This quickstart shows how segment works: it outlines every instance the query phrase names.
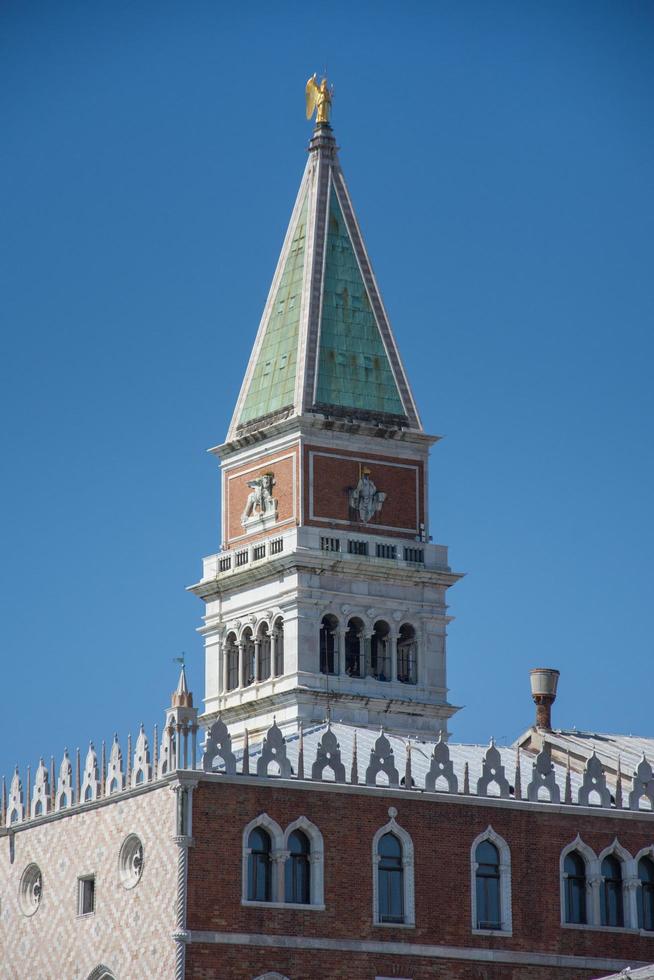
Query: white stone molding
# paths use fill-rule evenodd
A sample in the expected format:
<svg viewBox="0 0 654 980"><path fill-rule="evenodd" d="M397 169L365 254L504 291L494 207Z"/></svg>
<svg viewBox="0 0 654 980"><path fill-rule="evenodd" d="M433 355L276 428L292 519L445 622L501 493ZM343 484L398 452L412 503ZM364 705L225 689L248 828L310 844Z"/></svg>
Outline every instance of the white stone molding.
<svg viewBox="0 0 654 980"><path fill-rule="evenodd" d="M249 844L250 833L255 829L261 827L268 833L271 839L271 902L275 903L284 902L284 862L288 854L284 846L284 834L280 825L264 812L248 823L244 829L242 841L242 903L248 904L248 868L250 851Z"/></svg>
<svg viewBox="0 0 654 980"><path fill-rule="evenodd" d="M394 753L387 736L381 731L371 751L370 760L365 776L366 785L376 785L378 773L383 772L387 775L389 786L399 786L399 774L394 762Z"/></svg>
<svg viewBox="0 0 654 980"><path fill-rule="evenodd" d="M634 773L632 785L632 790L629 795L629 809L634 810L640 809L640 801L644 797L649 801L651 810L654 810L654 773L651 765L643 753L643 758L637 767Z"/></svg>
<svg viewBox="0 0 654 980"><path fill-rule="evenodd" d="M472 843L470 853L471 883L471 897L472 931L485 933L490 932L494 934L500 932L507 935L512 935L512 894L511 871L511 856L510 849L506 841L489 825L484 832L478 835ZM476 876L478 865L476 858L476 852L479 845L486 840L490 841L497 849L499 854L500 894L500 904L501 926L500 930L478 929Z"/></svg>
<svg viewBox="0 0 654 980"><path fill-rule="evenodd" d="M81 802L89 802L94 801L100 797L100 784L98 772L98 764L97 755L94 748L93 743L90 743L85 760L83 778L80 795Z"/></svg>
<svg viewBox="0 0 654 980"><path fill-rule="evenodd" d="M612 843L599 853L598 858L599 873L602 874L602 863L607 856L612 855L618 859L621 865L623 908L624 928L637 928L638 924L637 902L636 889L639 883L637 872L637 866L630 852L619 843L616 836Z"/></svg>
<svg viewBox="0 0 654 980"><path fill-rule="evenodd" d="M599 871L599 861L593 849L585 843L578 834L574 841L564 847L560 855L560 868L559 872L560 886L560 916L561 924L566 925L565 910L565 875L564 866L566 856L572 852L577 852L585 862L586 882L586 916L588 925L595 925L600 923L599 888L601 877Z"/></svg>
<svg viewBox="0 0 654 980"><path fill-rule="evenodd" d="M290 979L276 972L267 972L254 979L256 980L288 980Z"/></svg>
<svg viewBox="0 0 654 980"><path fill-rule="evenodd" d="M284 832L283 843L283 849L287 854L289 850L288 843L291 834L296 830L300 830L308 837L310 844L310 896L312 905L324 906L324 843L322 835L317 826L304 816L300 816L288 826Z"/></svg>
<svg viewBox="0 0 654 980"><path fill-rule="evenodd" d="M542 750L537 756L532 767L532 778L527 787L527 800L534 802L541 800L541 790L546 790L548 797L548 802L555 803L560 803L560 790L556 781L554 768L551 758L551 751L549 742L544 742Z"/></svg>
<svg viewBox="0 0 654 980"><path fill-rule="evenodd" d="M224 765L225 774L236 774L236 759L231 747L232 743L231 736L227 727L220 717L207 730L202 761L202 767L205 772L214 771L214 764L217 756L221 759Z"/></svg>
<svg viewBox="0 0 654 980"><path fill-rule="evenodd" d="M505 770L501 762L501 756L499 751L496 747L492 738L490 744L486 752L482 765L482 774L477 783L477 795L482 796L489 796L488 789L493 784L497 785L500 798L510 798L510 786L505 774Z"/></svg>
<svg viewBox="0 0 654 980"><path fill-rule="evenodd" d="M71 807L74 802L72 780L73 776L72 765L67 749L65 749L59 771L55 799L54 808L56 812Z"/></svg>
<svg viewBox="0 0 654 980"><path fill-rule="evenodd" d="M23 822L25 813L24 808L24 800L22 782L17 765L11 781L9 796L9 803L6 815L6 825L10 826L14 824Z"/></svg>
<svg viewBox="0 0 654 980"><path fill-rule="evenodd" d="M288 779L292 774L291 764L287 756L285 739L280 729L274 720L273 724L264 737L260 755L257 761L257 776L267 776L270 765L274 762L279 768L279 775Z"/></svg>
<svg viewBox="0 0 654 980"><path fill-rule="evenodd" d="M106 794L108 796L123 790L125 785L125 779L123 769L122 751L118 739L117 734L114 734L106 776Z"/></svg>
<svg viewBox="0 0 654 980"><path fill-rule="evenodd" d="M336 737L329 724L327 729L318 743L316 759L312 765L311 780L322 780L325 768L331 769L334 776L334 782L346 782L345 768L341 758L340 746Z"/></svg>
<svg viewBox="0 0 654 980"><path fill-rule="evenodd" d="M32 818L47 814L51 808L51 801L50 784L48 770L44 763L43 757L41 758L35 774L35 779L32 796L30 813Z"/></svg>
<svg viewBox="0 0 654 980"><path fill-rule="evenodd" d="M131 785L133 788L139 785L152 781L152 769L148 739L143 725L141 725L134 752L134 758L131 776Z"/></svg>
<svg viewBox="0 0 654 980"><path fill-rule="evenodd" d="M607 808L611 806L611 795L607 785L605 773L601 763L594 750L587 762L584 772L582 783L579 789L577 802L581 805L591 806L590 797L596 793L600 799L599 805Z"/></svg>
<svg viewBox="0 0 654 980"><path fill-rule="evenodd" d="M402 850L404 923L392 923L393 928L405 926L415 927L415 919L414 848L412 839L408 832L396 822L397 812L396 807L388 807L389 822L377 830L372 841L373 897L373 925L387 925L380 922L378 868L380 860L379 853L379 843L382 837L391 832L400 842Z"/></svg>
<svg viewBox="0 0 654 980"><path fill-rule="evenodd" d="M197 781L186 779L174 780L169 786L176 795L176 833L172 838L178 849L177 858L177 892L175 906L175 928L172 935L175 946L175 980L185 980L186 946L189 936L186 926L187 914L188 880L188 848L192 846L193 816L193 790L197 785Z"/></svg>
<svg viewBox="0 0 654 980"><path fill-rule="evenodd" d="M437 784L440 779L444 779L447 785L447 792L458 793L458 780L450 756L449 747L442 734L434 746L429 769L425 778L425 789L432 792L437 791Z"/></svg>

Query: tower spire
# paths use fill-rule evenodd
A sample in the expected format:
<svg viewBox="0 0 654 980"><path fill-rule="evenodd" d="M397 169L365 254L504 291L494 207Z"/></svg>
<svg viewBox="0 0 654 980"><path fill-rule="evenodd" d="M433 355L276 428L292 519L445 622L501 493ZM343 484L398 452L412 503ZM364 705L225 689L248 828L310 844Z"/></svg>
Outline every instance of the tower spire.
<svg viewBox="0 0 654 980"><path fill-rule="evenodd" d="M350 419L421 431L420 420L356 217L340 163L334 134L325 111L318 111L317 124L308 146L309 155L230 428L228 443L292 416L315 415ZM307 104L311 85L322 91L313 78L307 84Z"/></svg>

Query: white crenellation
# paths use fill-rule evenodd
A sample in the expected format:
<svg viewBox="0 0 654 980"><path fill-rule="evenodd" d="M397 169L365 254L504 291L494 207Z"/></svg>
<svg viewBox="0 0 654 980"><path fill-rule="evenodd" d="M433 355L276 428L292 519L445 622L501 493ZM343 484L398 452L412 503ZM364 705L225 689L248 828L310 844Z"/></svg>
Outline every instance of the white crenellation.
<svg viewBox="0 0 654 980"><path fill-rule="evenodd" d="M51 796L49 774L44 762L43 758L41 758L35 774L34 788L33 788L30 814L32 818L44 815L51 811Z"/></svg>
<svg viewBox="0 0 654 980"><path fill-rule="evenodd" d="M477 795L482 796L489 796L488 791L491 785L497 785L500 798L510 798L510 786L505 774L505 770L501 760L501 756L492 738L490 744L486 752L484 760L482 764L482 774L477 783Z"/></svg>
<svg viewBox="0 0 654 980"><path fill-rule="evenodd" d="M61 763L58 776L54 807L55 811L70 808L74 802L74 794L72 781L73 777L72 764L66 747Z"/></svg>
<svg viewBox="0 0 654 980"><path fill-rule="evenodd" d="M449 748L441 733L439 741L435 744L430 763L430 767L425 780L425 789L433 792L439 789L439 780L446 782L447 792L458 793L458 780L450 756Z"/></svg>
<svg viewBox="0 0 654 980"><path fill-rule="evenodd" d="M578 803L582 805L592 805L596 796L600 806L609 808L611 804L611 795L607 784L605 772L599 759L594 751L587 762L584 772L583 780L578 792Z"/></svg>
<svg viewBox="0 0 654 980"><path fill-rule="evenodd" d="M393 749L386 735L381 731L371 751L369 764L366 770L365 779L367 785L376 785L378 773L382 772L386 775L390 786L399 786L399 774L395 765Z"/></svg>
<svg viewBox="0 0 654 980"><path fill-rule="evenodd" d="M345 768L341 759L340 746L336 736L329 725L317 746L316 758L311 770L311 780L322 780L325 769L330 769L333 774L334 781L343 783L346 781L345 774Z"/></svg>
<svg viewBox="0 0 654 980"><path fill-rule="evenodd" d="M80 793L81 801L86 802L94 801L100 797L101 787L99 778L97 754L91 741L86 757L83 776Z"/></svg>
<svg viewBox="0 0 654 980"><path fill-rule="evenodd" d="M633 788L629 795L629 809L636 810L640 809L640 802L643 797L649 801L650 807L654 811L654 774L651 765L643 753L643 757L634 774L633 781Z"/></svg>
<svg viewBox="0 0 654 980"><path fill-rule="evenodd" d="M260 757L257 762L257 776L267 776L271 765L278 767L280 777L288 777L292 774L291 764L287 757L285 739L279 727L274 722L263 741Z"/></svg>
<svg viewBox="0 0 654 980"><path fill-rule="evenodd" d="M560 790L556 781L554 769L551 759L551 750L548 742L544 742L543 747L533 764L532 780L527 787L527 799L533 802L537 802L542 799L542 790L546 793L548 802L560 803Z"/></svg>
<svg viewBox="0 0 654 980"><path fill-rule="evenodd" d="M106 796L123 791L125 784L125 779L123 769L122 751L119 743L117 734L115 733L112 743L106 776L105 789Z"/></svg>
<svg viewBox="0 0 654 980"><path fill-rule="evenodd" d="M131 777L131 786L135 787L141 784L150 782L152 778L152 767L150 757L149 743L145 731L143 724L141 724L134 752L134 759Z"/></svg>
<svg viewBox="0 0 654 980"><path fill-rule="evenodd" d="M202 761L202 767L205 772L213 771L216 757L221 758L226 774L234 774L236 770L236 759L231 747L231 738L228 728L219 717L207 731Z"/></svg>
<svg viewBox="0 0 654 980"><path fill-rule="evenodd" d="M17 765L11 781L9 795L9 802L6 815L6 825L10 826L15 823L21 823L24 818L24 801L22 781L20 777L18 766Z"/></svg>

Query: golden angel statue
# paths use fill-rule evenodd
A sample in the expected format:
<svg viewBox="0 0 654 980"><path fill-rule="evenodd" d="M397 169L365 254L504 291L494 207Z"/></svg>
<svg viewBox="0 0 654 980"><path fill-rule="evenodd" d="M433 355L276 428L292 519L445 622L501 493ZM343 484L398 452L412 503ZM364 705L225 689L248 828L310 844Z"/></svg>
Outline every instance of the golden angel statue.
<svg viewBox="0 0 654 980"><path fill-rule="evenodd" d="M319 86L316 80L316 73L308 80L306 87L306 118L310 120L315 110L316 114L316 122L319 124L328 124L333 92L333 85L331 91L324 76Z"/></svg>

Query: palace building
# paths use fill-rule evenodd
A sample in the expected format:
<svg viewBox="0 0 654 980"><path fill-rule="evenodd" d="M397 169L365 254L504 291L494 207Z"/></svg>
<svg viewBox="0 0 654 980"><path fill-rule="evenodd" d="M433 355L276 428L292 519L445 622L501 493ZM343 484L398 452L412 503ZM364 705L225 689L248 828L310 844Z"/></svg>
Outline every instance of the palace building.
<svg viewBox="0 0 654 980"><path fill-rule="evenodd" d="M221 463L222 548L204 561L200 580L189 588L204 602L205 706L200 714L182 671L159 730L103 745L14 775L3 790L0 833L0 955L4 980L428 980L586 980L618 974L644 977L654 951L654 739L552 729L558 671L544 668L530 672L535 721L511 746L457 744L449 735L454 715L447 688L448 589L459 581L445 546L431 541L428 502L430 452L438 438L425 433L345 182L329 117L328 89L312 81L306 91L319 110L295 204L226 440L212 451Z"/></svg>

